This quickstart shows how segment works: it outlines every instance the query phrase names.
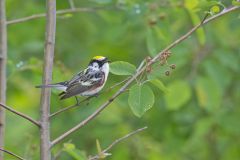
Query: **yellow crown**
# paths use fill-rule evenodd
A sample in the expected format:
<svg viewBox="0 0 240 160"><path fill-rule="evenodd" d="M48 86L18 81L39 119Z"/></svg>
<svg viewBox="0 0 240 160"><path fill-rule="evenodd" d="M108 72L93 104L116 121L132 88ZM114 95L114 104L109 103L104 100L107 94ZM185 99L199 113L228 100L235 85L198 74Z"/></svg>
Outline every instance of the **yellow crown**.
<svg viewBox="0 0 240 160"><path fill-rule="evenodd" d="M93 59L98 60L104 59L106 57L100 56L96 56L94 57L93 58Z"/></svg>

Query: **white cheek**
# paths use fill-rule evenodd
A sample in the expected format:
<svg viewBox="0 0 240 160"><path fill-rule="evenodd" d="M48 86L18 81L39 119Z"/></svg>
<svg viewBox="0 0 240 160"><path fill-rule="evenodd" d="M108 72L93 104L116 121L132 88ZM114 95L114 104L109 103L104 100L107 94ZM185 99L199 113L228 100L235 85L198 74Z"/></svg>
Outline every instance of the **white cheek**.
<svg viewBox="0 0 240 160"><path fill-rule="evenodd" d="M92 67L90 67L94 70L98 70L99 68L97 63L93 63Z"/></svg>
<svg viewBox="0 0 240 160"><path fill-rule="evenodd" d="M109 65L110 64L106 63L102 66L102 71L105 72L106 79L108 77L109 69Z"/></svg>

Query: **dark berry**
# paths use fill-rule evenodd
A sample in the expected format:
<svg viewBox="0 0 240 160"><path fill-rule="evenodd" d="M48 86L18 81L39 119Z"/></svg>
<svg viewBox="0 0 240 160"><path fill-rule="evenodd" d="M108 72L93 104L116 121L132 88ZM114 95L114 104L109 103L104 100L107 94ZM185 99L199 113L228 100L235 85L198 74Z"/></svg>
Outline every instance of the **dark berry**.
<svg viewBox="0 0 240 160"><path fill-rule="evenodd" d="M177 67L175 66L177 65L174 64L170 65L171 70L172 69L175 69Z"/></svg>
<svg viewBox="0 0 240 160"><path fill-rule="evenodd" d="M168 76L170 75L170 71L165 71L165 75Z"/></svg>

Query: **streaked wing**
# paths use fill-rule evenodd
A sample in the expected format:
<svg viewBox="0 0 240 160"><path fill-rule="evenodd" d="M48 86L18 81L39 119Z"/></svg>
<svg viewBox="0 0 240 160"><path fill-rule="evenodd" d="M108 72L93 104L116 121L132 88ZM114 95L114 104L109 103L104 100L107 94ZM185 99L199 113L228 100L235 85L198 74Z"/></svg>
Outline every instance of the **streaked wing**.
<svg viewBox="0 0 240 160"><path fill-rule="evenodd" d="M62 99L68 98L82 93L86 91L91 90L101 85L104 79L104 73L99 71L89 74L89 73L85 75L80 75L82 76L74 80L76 81L70 81L72 82L68 84L66 91L61 98Z"/></svg>
<svg viewBox="0 0 240 160"><path fill-rule="evenodd" d="M85 74L86 71L84 70L80 72L73 77L71 78L73 79L69 80L67 85L69 85L78 81L81 79L82 79L82 78Z"/></svg>

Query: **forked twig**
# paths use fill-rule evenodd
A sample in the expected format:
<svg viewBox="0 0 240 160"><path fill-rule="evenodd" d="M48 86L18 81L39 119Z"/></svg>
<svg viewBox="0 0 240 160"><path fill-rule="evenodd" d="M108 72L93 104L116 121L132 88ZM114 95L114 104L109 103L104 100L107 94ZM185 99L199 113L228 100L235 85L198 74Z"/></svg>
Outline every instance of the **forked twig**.
<svg viewBox="0 0 240 160"><path fill-rule="evenodd" d="M137 129L138 130L133 131L122 137L117 139L111 143L108 147L101 152L103 155L111 155L107 152L109 152L109 150L111 150L115 145L128 138L148 128L147 127L146 125L145 127ZM90 157L89 160L96 160L100 158L99 155L95 155L97 156Z"/></svg>

